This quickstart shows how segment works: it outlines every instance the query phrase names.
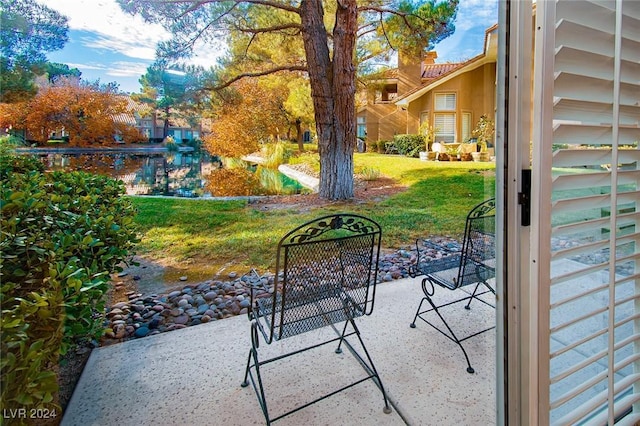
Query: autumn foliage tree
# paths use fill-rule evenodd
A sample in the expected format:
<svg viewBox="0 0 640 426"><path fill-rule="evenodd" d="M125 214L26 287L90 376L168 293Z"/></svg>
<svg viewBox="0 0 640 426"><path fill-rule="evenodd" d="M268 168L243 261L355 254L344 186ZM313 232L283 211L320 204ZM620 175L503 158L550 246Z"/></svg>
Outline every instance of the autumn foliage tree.
<svg viewBox="0 0 640 426"><path fill-rule="evenodd" d="M128 99L117 93L117 87L113 85L100 86L96 83L90 83L74 78L61 78L54 84L41 87L35 97L27 101L10 104L0 104L0 125L6 128L26 129L29 139L39 144L45 144L53 134L59 135L62 130L69 135L69 144L73 146L86 146L112 143L116 134L121 135L124 142L137 142L145 139L138 130L117 119L128 112Z"/></svg>
<svg viewBox="0 0 640 426"><path fill-rule="evenodd" d="M233 157L238 158L259 150L260 143L276 139L281 132L286 130L289 123L286 111L283 109L284 97L282 92L264 87L256 79L243 79L235 83L231 89L225 92L225 99L216 110L210 134L204 140L205 145L211 153L225 157Z"/></svg>

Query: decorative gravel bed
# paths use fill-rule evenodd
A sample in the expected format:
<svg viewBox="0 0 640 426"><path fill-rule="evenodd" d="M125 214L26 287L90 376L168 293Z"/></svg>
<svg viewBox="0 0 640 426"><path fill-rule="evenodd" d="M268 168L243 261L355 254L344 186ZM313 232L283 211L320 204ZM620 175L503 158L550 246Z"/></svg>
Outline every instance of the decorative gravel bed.
<svg viewBox="0 0 640 426"><path fill-rule="evenodd" d="M228 275L227 280L208 280L200 283L186 285L181 289L165 294L141 294L134 291L127 292L128 301L121 301L108 307L106 314L106 331L102 344L107 345L131 339L140 338L239 315L246 314L250 303L249 287L246 277L233 272ZM416 250L412 249L382 253L379 262L378 282L388 282L409 277L409 268L416 258ZM447 246L453 250L459 249L459 242L445 237L430 240L436 243ZM440 258L445 254L430 248L426 255L432 258Z"/></svg>

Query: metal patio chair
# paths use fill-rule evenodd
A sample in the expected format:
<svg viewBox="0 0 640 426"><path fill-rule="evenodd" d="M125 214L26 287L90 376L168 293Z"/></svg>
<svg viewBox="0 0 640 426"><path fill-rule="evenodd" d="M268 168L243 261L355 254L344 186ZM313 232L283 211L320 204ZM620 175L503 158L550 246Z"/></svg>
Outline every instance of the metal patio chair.
<svg viewBox="0 0 640 426"><path fill-rule="evenodd" d="M411 267L409 272L411 276L426 275L421 284L424 294L410 327L416 329L416 320L419 318L430 325L459 346L463 353L467 363L467 372L475 373L462 342L470 338L495 328L495 325L467 335L461 338L454 332L449 324L452 319L447 320L441 312L441 308L466 301L465 309L471 309L471 302L475 300L493 307L496 306L479 297L490 292L495 296L495 291L490 282L495 278L495 199L491 198L477 205L467 214L463 243L460 251L453 251L449 248L426 242L424 244L445 253L444 257L434 260L428 259L420 252L419 239L416 243L418 254L416 264ZM462 297L437 304L434 297L436 287L459 292ZM433 323L438 317L444 326ZM470 287L474 289L470 292L465 290ZM426 301L428 306L423 310Z"/></svg>
<svg viewBox="0 0 640 426"><path fill-rule="evenodd" d="M349 214L334 214L310 221L287 233L278 243L276 269L271 290L265 285L266 279L260 277L254 272L254 283L251 287L251 308L248 314L251 322L251 346L242 387L248 386L250 380L256 393L267 424L300 410L369 379L374 381L382 393L385 413L391 412L383 385L354 320L358 317L371 314L374 305L377 268L381 239L381 228L377 223L365 217ZM343 343L364 368L366 376L356 381L331 392L278 416L271 417L267 406L266 389L260 370L262 366L333 342L337 342L336 353L341 353ZM308 347L268 359L259 359L259 333L268 344L324 327L342 323L342 332L334 325L335 335ZM364 354L359 353L348 339L355 335Z"/></svg>

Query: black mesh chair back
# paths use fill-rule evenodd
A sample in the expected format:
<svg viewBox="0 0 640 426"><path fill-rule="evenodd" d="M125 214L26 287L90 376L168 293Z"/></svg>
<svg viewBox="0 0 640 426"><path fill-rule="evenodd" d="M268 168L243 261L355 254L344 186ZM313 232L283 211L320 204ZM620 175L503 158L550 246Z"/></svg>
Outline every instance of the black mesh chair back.
<svg viewBox="0 0 640 426"><path fill-rule="evenodd" d="M278 247L276 271L272 298L258 298L255 305L256 317L262 319L258 325L267 341L278 340L371 313L374 299L381 234L381 230L378 224L362 216L342 214L320 218L296 228L280 240Z"/></svg>
<svg viewBox="0 0 640 426"><path fill-rule="evenodd" d="M461 250L453 253L448 253L448 249L443 249L445 256L439 259L427 262L421 262L411 271L413 276L418 275L430 275L437 284L450 289L454 289L487 281L495 277L495 199L489 199L477 205L467 214L464 237Z"/></svg>
<svg viewBox="0 0 640 426"><path fill-rule="evenodd" d="M463 241L462 256L462 266L457 281L459 287L477 283L480 281L486 281L495 277L495 199L490 199L476 206L468 215L466 221L465 237Z"/></svg>

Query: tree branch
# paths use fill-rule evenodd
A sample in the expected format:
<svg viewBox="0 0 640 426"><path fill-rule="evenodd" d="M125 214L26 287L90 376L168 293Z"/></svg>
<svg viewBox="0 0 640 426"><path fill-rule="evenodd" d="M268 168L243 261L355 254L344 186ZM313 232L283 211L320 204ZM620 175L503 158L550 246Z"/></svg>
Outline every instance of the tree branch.
<svg viewBox="0 0 640 426"><path fill-rule="evenodd" d="M244 78L250 78L259 77L272 74L283 71L297 71L308 72L308 66L298 65L291 65L287 66L276 67L271 69L250 73L244 73L240 74L225 82L219 85L211 87L205 87L205 89L217 91L228 87L235 82L240 80Z"/></svg>
<svg viewBox="0 0 640 426"><path fill-rule="evenodd" d="M276 2L265 0L238 0L239 3L248 3L262 5L276 8L282 10L288 11L294 13L299 14L300 12L299 8L283 4ZM216 0L219 1L225 1L223 0Z"/></svg>
<svg viewBox="0 0 640 426"><path fill-rule="evenodd" d="M201 6L208 3L223 3L229 0L208 0L193 2L195 1L181 0L138 0L137 4L146 4L150 5L161 4L192 4L184 11L187 13L194 11ZM245 3L257 4L288 11L295 13L299 13L299 9L289 5L267 0L234 0L236 4Z"/></svg>
<svg viewBox="0 0 640 426"><path fill-rule="evenodd" d="M294 29L300 31L303 27L299 24L290 23L292 24L286 24L269 27L257 28L253 28L241 27L237 25L234 26L236 30L242 32L256 34L260 33L275 32L288 29Z"/></svg>

